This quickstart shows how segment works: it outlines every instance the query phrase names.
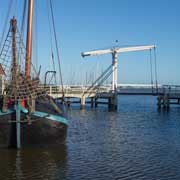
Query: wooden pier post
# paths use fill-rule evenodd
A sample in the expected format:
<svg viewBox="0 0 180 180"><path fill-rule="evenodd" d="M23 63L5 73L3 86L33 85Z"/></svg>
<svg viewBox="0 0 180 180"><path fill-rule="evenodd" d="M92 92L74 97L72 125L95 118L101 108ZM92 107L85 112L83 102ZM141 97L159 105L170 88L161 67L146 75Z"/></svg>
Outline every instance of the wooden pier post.
<svg viewBox="0 0 180 180"><path fill-rule="evenodd" d="M163 107L164 109L168 109L169 107L170 102L169 97L168 93L167 95L166 93L163 97Z"/></svg>
<svg viewBox="0 0 180 180"><path fill-rule="evenodd" d="M108 106L109 110L113 110L116 111L117 109L117 105L118 99L117 98L117 94L115 94L117 93L113 94L113 96L108 98Z"/></svg>
<svg viewBox="0 0 180 180"><path fill-rule="evenodd" d="M70 107L71 102L69 97L67 97L67 106Z"/></svg>
<svg viewBox="0 0 180 180"><path fill-rule="evenodd" d="M169 95L170 94L166 94L165 99L166 104L166 108L169 109L170 102Z"/></svg>
<svg viewBox="0 0 180 180"><path fill-rule="evenodd" d="M97 103L98 98L96 96L95 99L95 107L98 107L98 101Z"/></svg>
<svg viewBox="0 0 180 180"><path fill-rule="evenodd" d="M81 105L81 109L85 107L85 105L86 97L82 96L80 101Z"/></svg>
<svg viewBox="0 0 180 180"><path fill-rule="evenodd" d="M163 109L167 109L168 110L170 106L171 102L170 101L170 95L168 94L162 94L164 95L159 95L157 98L157 103L158 109L162 109L160 108L163 107Z"/></svg>
<svg viewBox="0 0 180 180"><path fill-rule="evenodd" d="M178 104L180 104L180 99L178 97Z"/></svg>
<svg viewBox="0 0 180 180"><path fill-rule="evenodd" d="M111 103L112 105L111 101L111 97L109 97L108 100L108 109L111 109Z"/></svg>
<svg viewBox="0 0 180 180"><path fill-rule="evenodd" d="M91 97L91 108L95 107L94 106L94 97Z"/></svg>
<svg viewBox="0 0 180 180"><path fill-rule="evenodd" d="M157 103L158 109L161 109L162 99L161 95L160 97L159 95L157 98Z"/></svg>

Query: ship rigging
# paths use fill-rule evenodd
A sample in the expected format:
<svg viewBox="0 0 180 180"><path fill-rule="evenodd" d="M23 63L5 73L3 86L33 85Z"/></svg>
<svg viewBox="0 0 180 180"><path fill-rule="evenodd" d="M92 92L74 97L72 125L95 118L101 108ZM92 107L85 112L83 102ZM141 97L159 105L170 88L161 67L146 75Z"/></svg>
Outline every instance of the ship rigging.
<svg viewBox="0 0 180 180"><path fill-rule="evenodd" d="M23 39L23 33L24 15L22 21L21 32L19 31L16 18L14 16L10 22L10 27L3 45L2 46L0 56L0 64L4 73L3 77L4 81L3 93L1 97L1 101L0 126L2 126L0 135L0 146L7 147L15 146L19 148L26 145L42 145L57 144L64 142L66 136L67 122L62 109L57 104L55 100L48 96L47 92L41 84L39 74L40 76L40 69L38 74L32 63L32 48L33 26L33 16L34 0L24 1L24 6L23 15L26 11L26 4L28 6L26 46L24 46ZM60 76L62 87L63 90L62 75L60 65L59 55L53 10L51 1L49 1L53 25L54 35L56 46Z"/></svg>

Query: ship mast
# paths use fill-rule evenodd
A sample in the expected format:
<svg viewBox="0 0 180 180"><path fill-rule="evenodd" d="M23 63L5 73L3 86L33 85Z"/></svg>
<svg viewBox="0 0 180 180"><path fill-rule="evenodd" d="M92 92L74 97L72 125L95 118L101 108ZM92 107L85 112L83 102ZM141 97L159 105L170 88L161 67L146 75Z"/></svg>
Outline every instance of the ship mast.
<svg viewBox="0 0 180 180"><path fill-rule="evenodd" d="M11 23L12 39L12 51L13 57L12 68L13 66L12 71L12 79L13 89L12 87L13 94L15 98L16 100L16 97L17 93L16 95L17 88L16 90L17 86L17 67L16 52L16 30L17 22L14 16L12 20L11 18Z"/></svg>
<svg viewBox="0 0 180 180"><path fill-rule="evenodd" d="M34 0L28 0L28 10L27 25L27 31L26 46L26 57L25 70L25 74L26 78L30 78L31 69L31 65L32 51L32 28L33 22L32 24L33 20L33 6Z"/></svg>

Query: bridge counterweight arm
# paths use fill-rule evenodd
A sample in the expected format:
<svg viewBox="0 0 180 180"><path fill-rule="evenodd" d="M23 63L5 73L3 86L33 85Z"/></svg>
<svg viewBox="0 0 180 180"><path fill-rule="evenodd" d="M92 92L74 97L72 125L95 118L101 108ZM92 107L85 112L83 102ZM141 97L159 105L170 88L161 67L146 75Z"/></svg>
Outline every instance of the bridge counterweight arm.
<svg viewBox="0 0 180 180"><path fill-rule="evenodd" d="M113 53L113 50L111 49L107 49L105 50L96 50L87 52L81 53L82 57L91 56L93 56L100 55Z"/></svg>
<svg viewBox="0 0 180 180"><path fill-rule="evenodd" d="M129 52L138 51L150 50L155 48L155 45L148 45L144 46L137 46L129 47L115 48L103 50L97 50L86 52L81 53L82 57L90 56L94 56L106 54L112 54L116 52L117 53Z"/></svg>
<svg viewBox="0 0 180 180"><path fill-rule="evenodd" d="M139 51L150 50L155 48L155 45L149 45L145 46L140 46L128 47L118 48L114 50L118 53L127 52Z"/></svg>

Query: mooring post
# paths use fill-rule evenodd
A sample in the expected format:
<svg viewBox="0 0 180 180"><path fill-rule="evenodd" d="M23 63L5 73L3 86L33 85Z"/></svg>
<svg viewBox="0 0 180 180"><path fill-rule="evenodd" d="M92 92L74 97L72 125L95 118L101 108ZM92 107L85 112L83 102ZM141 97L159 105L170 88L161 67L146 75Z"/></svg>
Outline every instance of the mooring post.
<svg viewBox="0 0 180 180"><path fill-rule="evenodd" d="M67 97L67 106L70 107L71 101L70 102L70 97Z"/></svg>
<svg viewBox="0 0 180 180"><path fill-rule="evenodd" d="M86 97L82 96L80 102L81 100L81 108L82 110L85 106Z"/></svg>
<svg viewBox="0 0 180 180"><path fill-rule="evenodd" d="M117 87L116 90L114 97L114 110L116 111L118 108L118 96Z"/></svg>
<svg viewBox="0 0 180 180"><path fill-rule="evenodd" d="M91 97L91 108L95 107L94 106L94 97Z"/></svg>
<svg viewBox="0 0 180 180"><path fill-rule="evenodd" d="M169 109L170 103L169 94L167 94L166 97L166 108Z"/></svg>
<svg viewBox="0 0 180 180"><path fill-rule="evenodd" d="M180 99L178 97L178 104L180 104Z"/></svg>
<svg viewBox="0 0 180 180"><path fill-rule="evenodd" d="M111 97L108 97L108 108L110 111L111 107L111 103L112 105L111 101Z"/></svg>
<svg viewBox="0 0 180 180"><path fill-rule="evenodd" d="M157 105L159 110L161 107L162 102L160 101L162 101L162 97L160 96L158 96L157 99Z"/></svg>
<svg viewBox="0 0 180 180"><path fill-rule="evenodd" d="M108 99L108 106L109 110L111 110L116 111L117 109L117 100L118 102L117 98L117 94L115 93L110 97Z"/></svg>
<svg viewBox="0 0 180 180"><path fill-rule="evenodd" d="M20 149L21 147L21 130L20 117L21 119L20 114L20 104L19 99L16 103L16 108L15 106L16 112L16 145L17 149Z"/></svg>
<svg viewBox="0 0 180 180"><path fill-rule="evenodd" d="M98 98L96 96L95 99L95 108L98 107L98 101L97 103Z"/></svg>

